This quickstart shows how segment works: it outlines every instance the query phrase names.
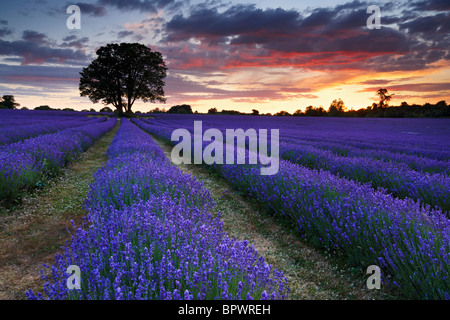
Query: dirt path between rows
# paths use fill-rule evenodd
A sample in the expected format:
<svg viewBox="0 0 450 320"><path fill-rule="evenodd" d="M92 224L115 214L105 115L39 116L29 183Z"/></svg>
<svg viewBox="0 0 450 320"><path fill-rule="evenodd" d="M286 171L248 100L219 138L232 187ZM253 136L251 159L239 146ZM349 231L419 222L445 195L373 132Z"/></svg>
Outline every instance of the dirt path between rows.
<svg viewBox="0 0 450 320"><path fill-rule="evenodd" d="M119 120L115 127L92 145L86 152L81 155L79 161L71 164L64 169L63 173L56 178L49 181L46 187L25 197L20 205L13 209L0 208L0 300L17 300L26 299L25 291L31 289L35 292L42 292L43 282L40 277L40 272L43 268L42 264L50 265L54 263L55 254L63 251L59 248L64 245L70 238L67 228L73 230L71 219L77 226L81 226L83 217L87 216L83 206L90 184L93 180L93 173L103 166L107 159L106 151L120 125Z"/></svg>
<svg viewBox="0 0 450 320"><path fill-rule="evenodd" d="M283 220L268 213L257 204L233 190L227 181L221 177L208 171L200 165L190 165L182 164L178 166L184 172L195 176L210 191L219 211L224 225L224 229L230 236L239 240L247 240L272 267L281 270L288 278L291 291L289 299L296 300L332 300L355 299L361 300L374 299L386 299L386 293L381 290L367 290L365 271L350 272L344 268L338 266L330 255L309 246L300 240L293 225L289 225ZM151 135L163 150L169 159L172 147L158 137Z"/></svg>
<svg viewBox="0 0 450 320"><path fill-rule="evenodd" d="M40 271L43 263L50 265L54 262L54 255L61 251L60 246L70 239L67 229L72 230L71 219L78 227L86 215L83 204L95 171L104 165L107 160L105 153L120 125L119 121L115 128L104 136L82 155L79 161L68 166L59 177L50 181L47 187L24 198L22 203L14 210L0 209L0 300L15 300L26 299L24 292L28 289L41 292L43 283L40 277ZM280 269L287 276L291 290L289 299L385 299L384 290L374 291L366 289L365 274L358 277L337 267L332 258L302 242L296 234L295 229L284 221L267 213L257 205L233 190L226 180L207 171L204 167L196 165L180 165L179 168L200 180L211 193L220 211L225 231L239 240L248 240L273 268ZM171 147L153 135L154 140L158 143L170 159Z"/></svg>

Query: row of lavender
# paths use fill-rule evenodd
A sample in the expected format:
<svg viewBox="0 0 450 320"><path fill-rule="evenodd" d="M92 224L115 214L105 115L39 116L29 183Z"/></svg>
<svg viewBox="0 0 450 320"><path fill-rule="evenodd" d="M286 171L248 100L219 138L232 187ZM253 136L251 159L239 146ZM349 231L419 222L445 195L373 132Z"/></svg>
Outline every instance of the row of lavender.
<svg viewBox="0 0 450 320"><path fill-rule="evenodd" d="M404 134L398 134L381 137L379 135L372 137L370 132L366 132L362 135L355 129L354 134L339 135L339 130L333 126L339 121L328 123L328 127L315 126L314 119L307 119L313 122L313 127L300 123L293 123L284 118L268 119L264 117L247 117L243 116L231 118L227 116L216 116L194 115L192 121L203 120L211 127L221 128L225 123L232 123L233 127L244 128L281 129L280 141L287 144L302 145L330 151L337 155L355 157L363 157L381 160L388 162L402 163L408 165L412 170L431 173L440 172L450 173L450 158L449 143L444 141L433 143L434 135L423 135L431 141L413 140ZM155 120L173 129L178 128L185 124L185 119L178 115L157 116ZM450 124L440 121L438 131L442 131L442 137L450 135L444 128ZM378 127L384 127L380 124L374 125ZM386 128L387 132L392 128ZM298 120L306 121L302 118Z"/></svg>
<svg viewBox="0 0 450 320"><path fill-rule="evenodd" d="M440 210L430 208L408 199L398 199L384 192L375 190L368 185L336 176L327 171L310 169L285 161L280 161L280 169L277 175L261 176L259 166L241 165L222 165L213 167L237 189L256 199L269 210L293 220L297 225L299 233L310 241L322 247L342 252L350 263L367 268L371 264L379 265L382 269L384 282L396 288L407 297L431 299L450 299L450 223ZM148 132L159 136L170 142L171 128L165 127L159 120L153 125L134 119L136 124ZM192 118L185 118L184 128L192 129Z"/></svg>
<svg viewBox="0 0 450 320"><path fill-rule="evenodd" d="M0 109L0 128L7 127L13 125L13 126L28 125L32 125L38 123L44 123L49 121L51 122L59 120L68 120L85 119L89 116L93 116L93 114L82 112L53 111L29 110L22 110Z"/></svg>
<svg viewBox="0 0 450 320"><path fill-rule="evenodd" d="M303 145L295 143L282 143L280 145L280 156L284 159L314 169L322 169L343 177L363 183L368 183L375 189L384 189L396 197L401 198L411 198L419 201L439 208L448 213L450 210L450 178L447 173L429 173L412 170L409 166L403 163L389 162L383 161L361 156L339 156L328 150L323 150L313 146ZM426 166L436 162L432 160L428 162L424 162Z"/></svg>
<svg viewBox="0 0 450 320"><path fill-rule="evenodd" d="M450 162L449 157L444 154L445 148L440 147L435 149L416 149L413 154L406 144L396 146L391 144L380 147L379 143L370 143L359 140L353 141L349 139L345 139L345 144L337 139L333 138L326 138L322 137L308 138L295 137L293 133L289 137L283 137L282 142L289 144L296 144L319 149L330 152L337 156L354 157L362 157L370 159L381 160L385 163L403 164L415 171L433 173L441 173L450 174ZM310 154L321 152L315 150Z"/></svg>
<svg viewBox="0 0 450 320"><path fill-rule="evenodd" d="M448 214L450 210L450 153L448 149L449 143L433 134L426 135L422 138L413 139L409 135L401 134L405 130L412 130L405 126L403 129L397 129L397 135L389 138L388 134L382 135L379 131L371 132L371 137L364 135L356 139L357 132L344 134L336 129L316 125L324 130L328 130L329 134L316 130L298 129L299 125L307 126L303 123L293 123L284 119L270 122L264 117L235 117L231 119L225 116L198 116L190 117L187 124L185 118L178 116L172 117L162 116L154 120L159 124L166 125L171 129L192 125L194 120L204 120L205 129L213 127L225 131L227 124L232 123L233 128L280 128L280 158L314 169L326 170L343 177L363 183L370 183L374 189L384 189L398 198L410 198L441 209ZM446 131L450 134L446 128L450 122L439 121L439 131L445 136ZM437 140L425 142L425 137ZM333 126L333 122L329 122L328 126ZM374 125L383 128L379 123Z"/></svg>
<svg viewBox="0 0 450 320"><path fill-rule="evenodd" d="M69 117L57 118L53 117L39 120L34 120L32 124L12 123L8 125L4 125L1 129L0 136L0 146L4 146L16 142L46 134L53 133L64 129L71 128L88 124L92 124L107 120L107 118L89 118Z"/></svg>
<svg viewBox="0 0 450 320"><path fill-rule="evenodd" d="M109 160L105 166L97 172L86 201L89 225L88 229L78 228L70 244L65 247L65 254L56 256L56 264L52 266L53 284L48 280L43 289L48 299L261 299L283 299L289 291L287 280L282 273L271 268L246 241L231 240L222 230L220 215L211 214L214 204L209 193L200 182L183 173L169 162L162 151L147 134L124 118L121 126L108 150ZM69 265L78 265L81 271L81 290L68 290L66 283L68 276L65 271ZM43 299L44 295L27 291L28 299Z"/></svg>
<svg viewBox="0 0 450 320"><path fill-rule="evenodd" d="M219 128L226 124L232 124L231 128L280 129L280 140L285 142L296 140L302 143L312 142L314 146L324 144L333 143L337 153L346 153L345 149L349 147L356 148L366 152L372 150L390 152L393 157L399 154L415 155L420 158L441 160L446 161L450 160L450 142L447 138L450 134L450 120L446 119L363 119L341 118L326 118L270 117L191 115L187 117L192 121L203 121L213 127ZM167 114L157 115L153 116L158 123L163 123L173 128L179 127L186 122L186 115Z"/></svg>
<svg viewBox="0 0 450 320"><path fill-rule="evenodd" d="M116 122L116 118L105 119L83 120L85 124L80 126L80 120L73 120L77 126L68 128L57 132L43 135L3 146L0 149L0 201L6 200L7 201L17 199L22 192L34 187L40 181L45 177L51 176L58 172L61 168L77 158L80 154L89 148L93 143L96 140L113 128Z"/></svg>

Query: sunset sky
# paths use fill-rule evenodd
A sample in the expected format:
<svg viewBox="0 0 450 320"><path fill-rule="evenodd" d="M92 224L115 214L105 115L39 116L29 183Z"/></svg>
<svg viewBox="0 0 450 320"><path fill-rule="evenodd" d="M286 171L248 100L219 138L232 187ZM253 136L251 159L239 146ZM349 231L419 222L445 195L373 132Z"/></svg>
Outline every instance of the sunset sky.
<svg viewBox="0 0 450 320"><path fill-rule="evenodd" d="M148 111L157 107L167 109L176 104L190 104L195 111L204 112L212 108L249 112L256 108L262 113L305 109L308 105L328 107L334 99L341 98L349 109L363 108L377 101L376 90L386 88L394 95L390 105L398 105L403 101L410 103L435 103L443 99L450 104L450 0L384 1L338 1L312 0L256 1L134 0L97 0L77 2L49 0L1 0L0 7L0 95L13 94L18 103L31 109L41 105L48 105L54 108L99 109L103 107L102 103L92 104L87 97L80 97L78 87L80 70L96 58L95 51L106 43L138 42L162 53L168 68L165 90L167 99L166 104L136 102L133 111ZM81 10L81 29L69 30L66 25L67 15L66 10L69 5L78 5ZM381 29L368 29L366 21L372 15L366 12L370 5L377 5L381 10Z"/></svg>

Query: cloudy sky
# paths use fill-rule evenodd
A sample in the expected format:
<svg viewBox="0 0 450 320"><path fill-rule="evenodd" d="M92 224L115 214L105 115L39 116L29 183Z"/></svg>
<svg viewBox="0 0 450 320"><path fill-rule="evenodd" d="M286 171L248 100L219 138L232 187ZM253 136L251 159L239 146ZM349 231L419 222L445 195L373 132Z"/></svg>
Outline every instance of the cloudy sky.
<svg viewBox="0 0 450 320"><path fill-rule="evenodd" d="M165 88L167 104L135 103L134 110L147 111L156 107L168 109L172 105L187 103L200 112L205 112L210 108L239 110L247 112L255 108L263 112L293 111L312 105L327 108L334 99L341 98L349 108L358 109L372 104L376 99L375 90L386 88L395 95L390 104L437 102L444 99L450 104L450 2L446 0L380 1L289 0L275 1L266 0L244 1L211 0L206 2L193 0L97 0L76 2L55 0L1 0L0 7L0 95L12 94L21 105L31 108L46 104L54 108L101 109L101 104L92 104L87 97L80 97L78 89L79 72L95 58L95 50L108 43L138 42L162 53L169 70ZM66 23L70 15L65 12L70 4L81 8L81 29L68 29ZM367 28L367 21L371 14L366 11L370 5L377 5L381 11L381 29Z"/></svg>

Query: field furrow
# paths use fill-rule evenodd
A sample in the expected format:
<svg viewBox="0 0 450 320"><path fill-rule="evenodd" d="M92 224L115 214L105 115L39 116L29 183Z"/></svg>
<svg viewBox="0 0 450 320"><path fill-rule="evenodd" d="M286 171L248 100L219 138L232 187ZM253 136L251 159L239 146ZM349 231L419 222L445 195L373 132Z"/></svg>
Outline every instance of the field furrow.
<svg viewBox="0 0 450 320"><path fill-rule="evenodd" d="M22 199L22 203L11 209L2 208L0 212L0 300L21 300L26 299L25 291L29 289L38 290L43 286L44 282L40 277L40 271L43 263L52 264L55 253L62 253L61 247L71 238L67 230L73 230L71 220L80 225L86 213L84 206L85 199L89 189L89 185L93 180L93 174L107 159L106 152L119 126L118 122L115 127L94 143L86 152L82 153L79 160L68 165L59 176L49 181L48 185L36 192L27 195Z"/></svg>

